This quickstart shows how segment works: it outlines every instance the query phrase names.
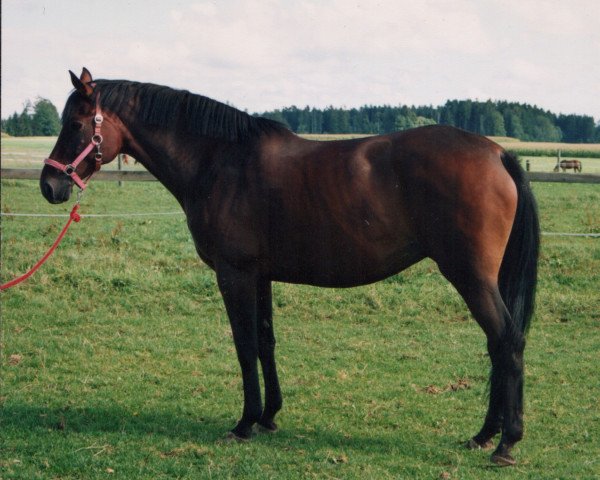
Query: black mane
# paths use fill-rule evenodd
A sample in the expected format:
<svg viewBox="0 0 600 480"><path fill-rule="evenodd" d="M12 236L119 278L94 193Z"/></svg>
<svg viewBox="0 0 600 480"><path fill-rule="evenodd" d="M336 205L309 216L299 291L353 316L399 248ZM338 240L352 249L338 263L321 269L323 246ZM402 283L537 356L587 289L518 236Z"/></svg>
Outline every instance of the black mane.
<svg viewBox="0 0 600 480"><path fill-rule="evenodd" d="M126 112L130 107L129 101L133 99L136 106L133 112L135 119L143 123L171 130L180 129L190 133L233 141L241 141L256 137L263 133L282 131L287 129L283 124L266 118L252 116L233 107L201 95L193 94L186 90L178 90L159 85L121 80L97 80L95 90L100 93L100 104L102 108L117 114ZM63 120L69 118L74 106L72 98L77 95L76 91L68 100L62 115Z"/></svg>

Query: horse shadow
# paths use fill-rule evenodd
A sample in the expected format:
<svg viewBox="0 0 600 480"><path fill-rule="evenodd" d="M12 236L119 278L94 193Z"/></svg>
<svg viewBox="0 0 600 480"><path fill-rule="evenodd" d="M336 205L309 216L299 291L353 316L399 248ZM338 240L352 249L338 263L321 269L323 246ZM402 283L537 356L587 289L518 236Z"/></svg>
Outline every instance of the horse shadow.
<svg viewBox="0 0 600 480"><path fill-rule="evenodd" d="M225 441L225 433L235 424L234 419L226 416L216 418L178 414L172 411L156 411L137 414L116 405L92 407L49 407L21 404L5 404L0 411L0 429L5 433L10 432L14 435L52 435L58 433L67 436L71 434L118 434L143 438L150 436L164 437L177 442L207 446L233 443ZM422 438L414 438L409 429L385 435L370 434L367 426L365 433L348 435L338 429L326 429L318 427L293 427L288 426L274 433L256 433L251 440L253 444L288 450L292 446L299 449L321 448L381 452L402 456L420 457L423 462L430 462L432 452L440 448L452 451L460 450L462 441L451 437L432 439L425 445Z"/></svg>

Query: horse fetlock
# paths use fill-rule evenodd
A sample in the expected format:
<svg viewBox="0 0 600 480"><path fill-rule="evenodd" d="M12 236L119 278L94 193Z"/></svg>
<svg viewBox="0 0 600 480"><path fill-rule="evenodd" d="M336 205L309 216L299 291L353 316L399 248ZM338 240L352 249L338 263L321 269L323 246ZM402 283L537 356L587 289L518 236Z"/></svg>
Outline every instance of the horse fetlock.
<svg viewBox="0 0 600 480"><path fill-rule="evenodd" d="M470 440L476 442L479 446L479 448L483 448L482 445L487 444L492 442L489 441L501 431L501 419L498 419L491 421L486 418L484 425L479 433Z"/></svg>
<svg viewBox="0 0 600 480"><path fill-rule="evenodd" d="M466 448L473 450L488 450L492 449L494 445L491 439L480 439L479 440L477 436L470 439L466 444Z"/></svg>
<svg viewBox="0 0 600 480"><path fill-rule="evenodd" d="M268 402L265 406L263 413L263 418L268 412L273 416L282 409L283 404L283 400L281 394L271 397Z"/></svg>
<svg viewBox="0 0 600 480"><path fill-rule="evenodd" d="M511 445L523 439L524 434L524 430L522 421L520 419L516 419L505 426L505 431L504 429L503 434L506 438L508 443Z"/></svg>
<svg viewBox="0 0 600 480"><path fill-rule="evenodd" d="M264 424L272 423L274 419L276 414L281 410L281 403L278 404L266 406L258 422Z"/></svg>

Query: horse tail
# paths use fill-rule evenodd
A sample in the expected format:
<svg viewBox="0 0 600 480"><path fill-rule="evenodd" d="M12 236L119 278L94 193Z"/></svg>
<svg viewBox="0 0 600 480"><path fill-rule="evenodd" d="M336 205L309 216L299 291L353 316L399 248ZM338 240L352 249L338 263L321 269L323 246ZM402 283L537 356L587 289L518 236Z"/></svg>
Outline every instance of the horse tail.
<svg viewBox="0 0 600 480"><path fill-rule="evenodd" d="M539 220L536 202L525 174L516 157L504 151L502 161L504 166L516 184L518 196L517 207L513 225L499 273L499 291L512 320L505 330L505 341L521 343L528 330L534 310L537 279L537 273L540 238Z"/></svg>

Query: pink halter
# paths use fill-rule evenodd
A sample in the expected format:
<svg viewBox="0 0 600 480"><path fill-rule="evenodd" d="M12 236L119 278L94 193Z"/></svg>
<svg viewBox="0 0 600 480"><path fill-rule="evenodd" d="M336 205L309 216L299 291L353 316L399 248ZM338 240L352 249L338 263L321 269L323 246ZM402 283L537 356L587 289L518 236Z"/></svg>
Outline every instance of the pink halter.
<svg viewBox="0 0 600 480"><path fill-rule="evenodd" d="M49 165L63 172L72 178L76 185L82 190L86 189L86 184L76 172L77 167L87 156L96 147L96 152L94 156L95 162L95 169L92 175L100 169L102 162L102 155L100 148L103 138L101 134L101 128L103 121L103 117L99 103L99 93L96 100L96 112L94 118L94 133L89 144L76 158L72 163L66 165L50 158L44 159L44 164Z"/></svg>

